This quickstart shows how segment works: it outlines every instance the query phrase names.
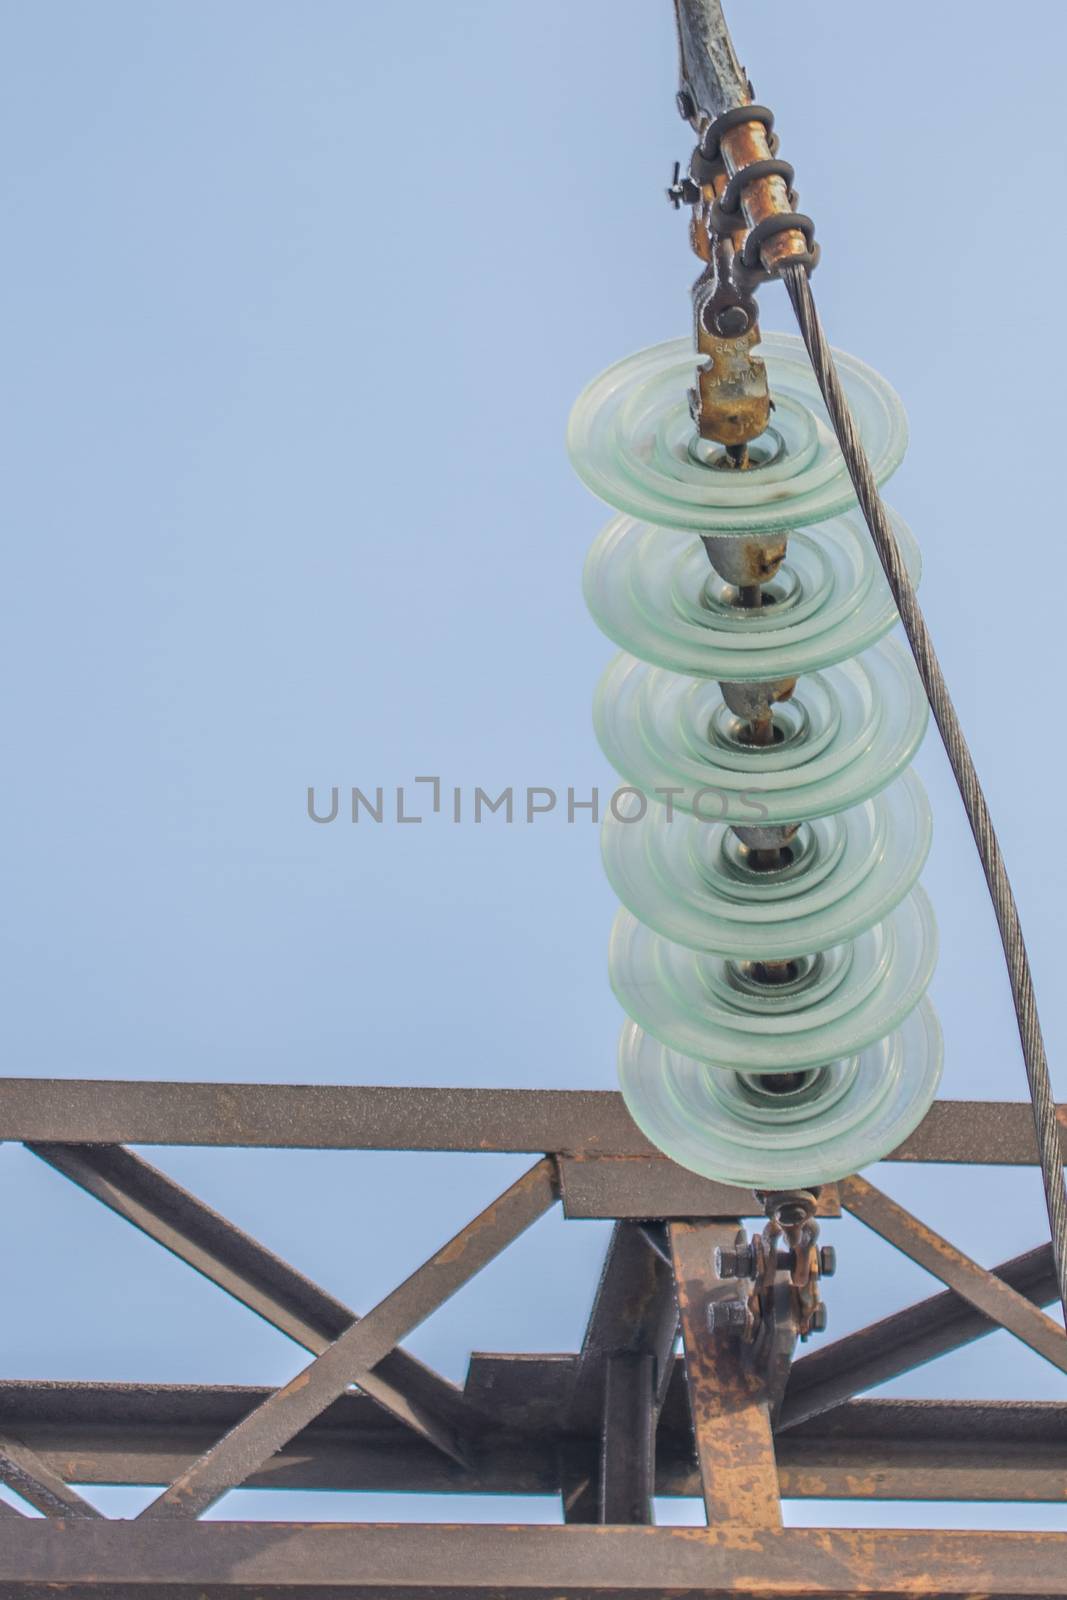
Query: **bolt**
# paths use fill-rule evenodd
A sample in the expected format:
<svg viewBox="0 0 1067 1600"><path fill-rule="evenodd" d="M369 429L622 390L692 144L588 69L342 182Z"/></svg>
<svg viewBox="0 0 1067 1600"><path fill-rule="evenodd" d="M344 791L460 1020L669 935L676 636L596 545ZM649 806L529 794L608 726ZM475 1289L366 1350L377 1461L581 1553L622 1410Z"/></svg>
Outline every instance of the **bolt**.
<svg viewBox="0 0 1067 1600"><path fill-rule="evenodd" d="M686 121L691 121L696 113L696 105L688 88L683 87L677 93L675 102L680 117Z"/></svg>
<svg viewBox="0 0 1067 1600"><path fill-rule="evenodd" d="M748 1310L745 1301L737 1299L719 1299L710 1302L707 1309L707 1324L710 1332L721 1333L732 1331L739 1331L746 1326L748 1319Z"/></svg>
<svg viewBox="0 0 1067 1600"><path fill-rule="evenodd" d="M731 338L739 337L749 329L749 317L741 306L734 305L724 307L718 311L715 317L715 329L722 337Z"/></svg>
<svg viewBox="0 0 1067 1600"><path fill-rule="evenodd" d="M810 1321L810 1330L816 1332L824 1332L828 1325L828 1315L827 1308L824 1302L820 1301L814 1307Z"/></svg>
<svg viewBox="0 0 1067 1600"><path fill-rule="evenodd" d="M681 176L680 162L675 161L673 169L672 180L665 192L674 209L678 210L682 204L695 205L701 198L701 188L688 176Z"/></svg>
<svg viewBox="0 0 1067 1600"><path fill-rule="evenodd" d="M714 1261L716 1274L720 1279L750 1278L754 1275L755 1265L754 1254L751 1245L744 1244L734 1247L716 1247Z"/></svg>
<svg viewBox="0 0 1067 1600"><path fill-rule="evenodd" d="M821 1276L832 1277L836 1271L837 1264L836 1249L831 1245L825 1245L819 1248L819 1269Z"/></svg>

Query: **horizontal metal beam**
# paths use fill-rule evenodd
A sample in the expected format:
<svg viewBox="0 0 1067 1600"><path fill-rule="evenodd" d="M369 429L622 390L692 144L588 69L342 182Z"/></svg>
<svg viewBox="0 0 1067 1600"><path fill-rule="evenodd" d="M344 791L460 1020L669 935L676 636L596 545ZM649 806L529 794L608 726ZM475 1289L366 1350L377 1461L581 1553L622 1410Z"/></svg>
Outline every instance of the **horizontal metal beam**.
<svg viewBox="0 0 1067 1600"><path fill-rule="evenodd" d="M660 1156L586 1156L560 1158L561 1196L565 1215L573 1219L677 1220L766 1217L765 1207L753 1191L709 1180ZM826 1184L820 1191L817 1214L821 1217L839 1217L841 1212L836 1184Z"/></svg>
<svg viewBox="0 0 1067 1600"><path fill-rule="evenodd" d="M618 1093L606 1091L333 1086L64 1079L0 1078L0 1141L251 1147L482 1151L649 1156L657 1153L631 1120ZM940 1101L890 1159L931 1162L1029 1165L1037 1162L1031 1110L1027 1103ZM1060 1126L1067 1130L1067 1106L1059 1107Z"/></svg>
<svg viewBox="0 0 1067 1600"><path fill-rule="evenodd" d="M1062 1503L1067 1474L1067 1403L855 1401L777 1435L775 1445L781 1494L797 1498L978 1500ZM559 1442L597 1451L598 1439L567 1434L563 1425L577 1359L573 1356L486 1358L481 1376L489 1387L509 1388L508 1412L519 1427L483 1434L465 1468L456 1465L357 1394L343 1396L246 1481L253 1488L386 1492L556 1495L566 1483ZM60 1478L88 1484L158 1485L172 1480L271 1393L263 1389L177 1386L19 1383L0 1384L0 1421L31 1445L39 1461ZM697 1498L701 1490L681 1364L661 1417L657 1441L657 1495ZM524 1412L515 1405L522 1387L528 1396Z"/></svg>
<svg viewBox="0 0 1067 1600"><path fill-rule="evenodd" d="M169 1600L245 1600L298 1595L304 1600L415 1600L458 1600L458 1596L503 1600L600 1600L608 1595L647 1600L682 1591L693 1600L724 1600L735 1595L764 1600L837 1600L860 1593L868 1600L971 1600L980 1595L1005 1600L1044 1600L1067 1593L1067 1534L819 1529L738 1529L423 1525L119 1522L57 1524L28 1520L7 1522L0 1546L0 1591L7 1600L36 1600L51 1584L69 1600L126 1600L166 1595Z"/></svg>

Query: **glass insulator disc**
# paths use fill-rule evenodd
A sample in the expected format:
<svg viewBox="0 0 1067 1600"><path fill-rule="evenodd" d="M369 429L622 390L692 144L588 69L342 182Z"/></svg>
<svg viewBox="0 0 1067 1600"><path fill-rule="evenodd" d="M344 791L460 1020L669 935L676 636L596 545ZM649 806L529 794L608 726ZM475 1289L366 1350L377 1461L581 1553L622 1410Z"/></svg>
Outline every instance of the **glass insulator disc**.
<svg viewBox="0 0 1067 1600"><path fill-rule="evenodd" d="M701 358L688 339L675 340L635 353L605 371L586 388L574 406L568 428L568 447L577 473L595 494L621 511L659 525L710 533L747 533L795 528L839 514L855 503L854 492L803 345L798 336L766 332L756 352L765 361L774 408L768 430L748 446L754 466L742 471L714 463L722 453L705 462L687 401ZM907 442L906 418L899 398L883 378L854 357L835 350L835 359L877 483L883 482L901 461Z"/></svg>
<svg viewBox="0 0 1067 1600"><path fill-rule="evenodd" d="M785 963L778 982L764 979L759 962L741 963L678 945L642 924L624 907L615 918L609 948L609 975L615 995L628 1015L649 1033L674 1050L717 1067L749 1073L786 1073L853 1054L892 1032L917 1005L932 979L937 957L937 930L930 902L918 885L888 916L847 943Z"/></svg>
<svg viewBox="0 0 1067 1600"><path fill-rule="evenodd" d="M776 576L763 585L763 606L749 611L734 603L735 593L714 574L700 541L689 532L662 528L621 515L608 524L592 546L584 570L584 594L590 611L603 633L632 655L676 672L726 681L764 681L811 672L859 654L882 638L898 620L897 610L866 528L857 511L791 534L787 556ZM914 585L919 581L922 565L915 540L902 520L890 513L904 563Z"/></svg>
<svg viewBox="0 0 1067 1600"><path fill-rule="evenodd" d="M609 665L596 691L593 723L603 752L628 784L701 818L752 827L807 820L858 805L888 785L910 762L925 733L929 708L911 657L894 640L884 640L864 655L802 678L792 699L774 707L776 743L764 747L745 742L745 724L726 708L718 683L679 675L620 653Z"/></svg>
<svg viewBox="0 0 1067 1600"><path fill-rule="evenodd" d="M931 846L932 822L929 803L918 777L911 770L877 796L849 810L804 824L786 847L782 866L769 871L753 871L745 848L727 823L712 823L647 802L639 794L624 794L603 824L601 839L605 871L619 899L639 920L669 940L695 950L743 959L778 959L823 950L853 938L887 916L914 886Z"/></svg>
<svg viewBox="0 0 1067 1600"><path fill-rule="evenodd" d="M719 1071L666 1047L632 1022L625 1024L619 1044L618 1069L622 1094L632 1118L648 1139L668 1157L705 1177L746 1187L772 1189L808 1186L838 1180L892 1153L920 1123L933 1103L941 1073L943 1049L941 1033L933 1007L925 998L894 1033L847 1059L830 1062L799 1081L796 1090L782 1094L764 1094L736 1073Z"/></svg>

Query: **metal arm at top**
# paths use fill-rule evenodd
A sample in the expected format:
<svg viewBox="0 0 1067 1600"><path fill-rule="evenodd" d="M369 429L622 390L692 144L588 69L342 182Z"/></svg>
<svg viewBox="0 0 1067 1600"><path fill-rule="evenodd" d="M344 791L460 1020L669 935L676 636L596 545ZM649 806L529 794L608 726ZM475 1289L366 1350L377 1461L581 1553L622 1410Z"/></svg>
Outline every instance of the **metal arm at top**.
<svg viewBox="0 0 1067 1600"><path fill-rule="evenodd" d="M699 132L701 124L713 120L727 110L750 103L753 97L746 73L738 61L719 0L675 0L680 59L680 109L685 96L692 110L684 109L682 113Z"/></svg>

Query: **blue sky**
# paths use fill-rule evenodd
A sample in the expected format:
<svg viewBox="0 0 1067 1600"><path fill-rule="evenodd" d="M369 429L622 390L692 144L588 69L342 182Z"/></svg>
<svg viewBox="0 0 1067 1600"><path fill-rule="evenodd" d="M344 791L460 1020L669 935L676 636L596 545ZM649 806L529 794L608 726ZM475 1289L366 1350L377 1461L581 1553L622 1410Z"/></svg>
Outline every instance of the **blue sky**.
<svg viewBox="0 0 1067 1600"><path fill-rule="evenodd" d="M611 1087L618 1014L604 972L612 905L592 825L563 820L313 825L304 811L307 785L387 789L435 773L447 787L612 787L591 732L588 704L610 649L583 610L583 555L606 515L571 476L562 437L570 401L591 376L632 349L686 332L693 259L661 192L687 136L674 111L674 41L668 0L543 0L536 10L491 0L385 7L358 0L166 0L1 4L0 180L5 205L3 655L8 698L2 1013L8 1071L23 1075ZM909 407L913 444L888 493L925 552L924 602L1001 831L1025 920L1059 1097L1066 1098L1067 993L1058 976L1065 874L1060 713L1063 324L1055 275L1065 226L1046 177L1060 152L1064 8L1034 0L1003 8L792 0L788 8L735 3L730 20L759 96L770 103L824 248L815 288L832 339L887 373ZM10 1144L0 1149L11 1303L1 1366L8 1376L274 1383L298 1369L300 1352ZM520 1159L168 1150L151 1158L362 1311L511 1179ZM946 1096L1022 1099L1026 1091L992 917L942 754L930 737L918 763L934 802L936 843L924 880L939 914L943 953L933 992L947 1035ZM574 1349L595 1281L604 1228L550 1218L409 1341L415 1352L461 1379L468 1349ZM959 1245L990 1265L1044 1237L1036 1173L894 1168L874 1176ZM1064 1398L1063 1377L1001 1335L891 1386L894 1394ZM922 1273L846 1221L829 1306L837 1334L930 1291ZM1061 1512L939 1511L946 1525L1056 1526ZM1027 160L1007 133L1006 106L1026 104ZM766 326L790 326L778 287L763 293Z"/></svg>

